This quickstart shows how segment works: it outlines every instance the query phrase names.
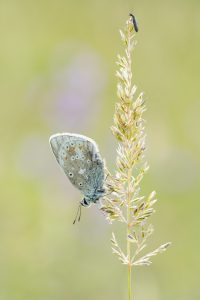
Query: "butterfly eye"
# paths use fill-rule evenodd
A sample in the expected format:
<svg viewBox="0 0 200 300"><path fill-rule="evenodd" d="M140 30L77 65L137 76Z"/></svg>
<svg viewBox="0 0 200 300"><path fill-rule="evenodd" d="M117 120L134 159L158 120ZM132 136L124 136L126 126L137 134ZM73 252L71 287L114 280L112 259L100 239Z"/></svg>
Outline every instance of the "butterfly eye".
<svg viewBox="0 0 200 300"><path fill-rule="evenodd" d="M81 155L81 159L84 160L85 159L84 155Z"/></svg>
<svg viewBox="0 0 200 300"><path fill-rule="evenodd" d="M76 155L75 158L78 159L79 159L79 155Z"/></svg>
<svg viewBox="0 0 200 300"><path fill-rule="evenodd" d="M74 146L74 142L72 142L69 144L73 147Z"/></svg>
<svg viewBox="0 0 200 300"><path fill-rule="evenodd" d="M66 149L67 150L69 150L69 146L67 144Z"/></svg>
<svg viewBox="0 0 200 300"><path fill-rule="evenodd" d="M80 187L83 186L82 182L80 182L79 185Z"/></svg>
<svg viewBox="0 0 200 300"><path fill-rule="evenodd" d="M69 177L73 178L71 177L73 177L73 173L69 172Z"/></svg>
<svg viewBox="0 0 200 300"><path fill-rule="evenodd" d="M73 156L71 156L71 160L75 160L75 157Z"/></svg>

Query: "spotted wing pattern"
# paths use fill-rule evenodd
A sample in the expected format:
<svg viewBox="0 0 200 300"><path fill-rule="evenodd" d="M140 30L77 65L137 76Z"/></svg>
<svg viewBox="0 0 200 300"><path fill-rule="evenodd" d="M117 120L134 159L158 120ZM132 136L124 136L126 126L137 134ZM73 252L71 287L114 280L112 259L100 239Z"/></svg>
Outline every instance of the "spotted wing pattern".
<svg viewBox="0 0 200 300"><path fill-rule="evenodd" d="M89 196L93 195L97 189L101 189L103 185L104 179L104 168L103 161L99 153L98 147L95 142L91 139L87 137L81 135L66 133L60 133L62 134L57 134L50 137L50 144L52 148L54 154L59 164L73 185L81 191L84 195Z"/></svg>

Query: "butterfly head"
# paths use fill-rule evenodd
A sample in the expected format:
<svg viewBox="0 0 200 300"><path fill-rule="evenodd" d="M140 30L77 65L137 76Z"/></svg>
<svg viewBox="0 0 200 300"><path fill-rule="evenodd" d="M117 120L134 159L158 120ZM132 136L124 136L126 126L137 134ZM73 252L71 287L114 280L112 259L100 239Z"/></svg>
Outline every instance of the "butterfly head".
<svg viewBox="0 0 200 300"><path fill-rule="evenodd" d="M83 207L89 207L91 203L90 199L86 197L84 197L80 203Z"/></svg>
<svg viewBox="0 0 200 300"><path fill-rule="evenodd" d="M105 195L105 190L103 187L102 189L98 189L93 195L85 196L80 203L81 205L85 207L88 207L92 204L90 203L94 203L98 202L99 199Z"/></svg>

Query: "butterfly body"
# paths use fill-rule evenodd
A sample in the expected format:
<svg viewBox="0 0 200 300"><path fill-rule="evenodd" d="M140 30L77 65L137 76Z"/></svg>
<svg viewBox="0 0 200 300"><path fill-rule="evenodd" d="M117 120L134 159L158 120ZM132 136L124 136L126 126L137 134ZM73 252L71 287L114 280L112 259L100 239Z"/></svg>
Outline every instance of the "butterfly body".
<svg viewBox="0 0 200 300"><path fill-rule="evenodd" d="M95 142L91 139L85 136L76 134L66 133L59 133L51 136L49 141L53 152L55 156L57 161L69 179L71 183L83 193L84 197L80 204L83 206L88 206L92 203L96 203L99 199L105 195L104 182L105 179L104 164L99 152L98 148Z"/></svg>

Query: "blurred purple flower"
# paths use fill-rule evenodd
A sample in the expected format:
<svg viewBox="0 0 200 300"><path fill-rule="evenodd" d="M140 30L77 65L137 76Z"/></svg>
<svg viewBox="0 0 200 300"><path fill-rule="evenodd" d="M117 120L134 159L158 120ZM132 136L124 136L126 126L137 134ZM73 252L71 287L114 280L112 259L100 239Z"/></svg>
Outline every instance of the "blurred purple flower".
<svg viewBox="0 0 200 300"><path fill-rule="evenodd" d="M57 130L78 131L81 129L85 128L94 121L101 107L102 101L102 94L105 84L105 75L102 71L101 63L98 57L92 53L84 53L74 57L74 58L70 65L69 65L63 69L57 71L52 78L52 82L53 90L51 90L44 108L44 113L49 126L53 131Z"/></svg>

